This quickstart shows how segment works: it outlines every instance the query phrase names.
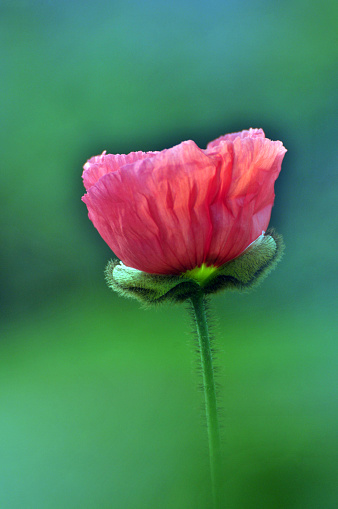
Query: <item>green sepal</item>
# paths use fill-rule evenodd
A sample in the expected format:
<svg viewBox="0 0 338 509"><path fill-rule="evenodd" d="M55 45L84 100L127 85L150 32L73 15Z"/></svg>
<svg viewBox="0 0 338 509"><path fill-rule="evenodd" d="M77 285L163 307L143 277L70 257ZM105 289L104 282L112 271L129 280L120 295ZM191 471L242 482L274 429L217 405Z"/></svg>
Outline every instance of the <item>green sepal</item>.
<svg viewBox="0 0 338 509"><path fill-rule="evenodd" d="M271 230L263 234L244 251L240 256L210 272L210 276L206 278L200 278L197 271L191 270L179 275L160 275L147 273L126 266L120 261L116 259L109 262L105 272L107 283L113 290L126 297L135 298L146 305L156 304L168 301L177 302L182 302L190 298L195 294L202 292L206 294L210 294L225 290L233 290L246 291L262 281L275 266L282 256L284 245L281 236ZM192 277L196 273L196 278Z"/></svg>

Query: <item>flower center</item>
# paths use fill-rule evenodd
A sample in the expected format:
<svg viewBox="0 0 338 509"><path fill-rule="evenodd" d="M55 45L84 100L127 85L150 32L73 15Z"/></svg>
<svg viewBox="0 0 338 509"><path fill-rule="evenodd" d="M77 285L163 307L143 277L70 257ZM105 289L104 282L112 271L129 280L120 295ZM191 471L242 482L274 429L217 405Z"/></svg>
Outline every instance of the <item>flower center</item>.
<svg viewBox="0 0 338 509"><path fill-rule="evenodd" d="M186 271L183 275L185 277L190 278L196 280L199 284L203 285L218 268L219 267L213 266L208 266L204 263L199 267L195 267L194 269Z"/></svg>

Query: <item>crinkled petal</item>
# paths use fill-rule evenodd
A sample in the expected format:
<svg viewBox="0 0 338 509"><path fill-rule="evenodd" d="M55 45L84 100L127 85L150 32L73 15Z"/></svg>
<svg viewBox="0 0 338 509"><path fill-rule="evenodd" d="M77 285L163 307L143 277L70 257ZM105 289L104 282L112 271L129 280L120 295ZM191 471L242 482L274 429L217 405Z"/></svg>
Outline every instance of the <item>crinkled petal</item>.
<svg viewBox="0 0 338 509"><path fill-rule="evenodd" d="M217 149L223 160L218 197L210 207L213 228L212 241L209 249L208 262L221 265L240 255L250 243L257 239L268 227L274 198L274 183L280 171L282 160L286 151L281 142L273 142L260 136L242 136L230 141L221 142ZM208 149L207 153L211 153Z"/></svg>
<svg viewBox="0 0 338 509"><path fill-rule="evenodd" d="M224 135L214 140L207 145L207 150L209 150L218 147L219 143L223 141L233 141L237 138L244 138L251 137L249 138L261 137L265 137L264 131L261 129L255 129L251 128L248 130L244 130L240 132L237 132Z"/></svg>
<svg viewBox="0 0 338 509"><path fill-rule="evenodd" d="M94 157L86 163L83 178L88 193L82 199L87 205L90 219L110 248L127 266L153 274L176 274L185 272L203 264L220 266L237 257L268 228L274 197L274 183L280 171L282 160L286 151L281 142L268 140L261 129L252 129L220 137L209 144L206 150L200 150L193 141L187 141L162 152L138 152L125 155L103 155Z"/></svg>
<svg viewBox="0 0 338 509"><path fill-rule="evenodd" d="M126 165L148 158L155 156L159 152L147 152L145 153L141 151L136 152L132 152L128 154L107 154L105 150L101 155L93 157L86 162L82 176L84 185L87 190L99 180L102 176L115 171Z"/></svg>
<svg viewBox="0 0 338 509"><path fill-rule="evenodd" d="M216 165L213 157L209 157L192 141L188 141L160 153L153 157L140 160L117 171L104 175L94 186L90 187L83 200L87 205L90 218L101 235L117 256L128 266L152 273L179 273L203 263L208 246L211 242L212 226L210 220L208 204L213 199L215 192Z"/></svg>

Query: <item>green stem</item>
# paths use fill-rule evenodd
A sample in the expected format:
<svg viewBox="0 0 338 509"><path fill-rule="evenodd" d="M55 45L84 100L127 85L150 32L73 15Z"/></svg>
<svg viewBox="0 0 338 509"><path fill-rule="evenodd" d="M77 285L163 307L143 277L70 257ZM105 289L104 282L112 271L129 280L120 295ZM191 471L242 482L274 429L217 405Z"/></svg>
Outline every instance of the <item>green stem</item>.
<svg viewBox="0 0 338 509"><path fill-rule="evenodd" d="M218 419L214 374L211 348L205 306L205 298L202 292L191 297L195 315L198 336L203 380L203 384L205 400L205 405L209 445L210 466L214 509L220 508L220 492L221 470L221 461L220 438Z"/></svg>

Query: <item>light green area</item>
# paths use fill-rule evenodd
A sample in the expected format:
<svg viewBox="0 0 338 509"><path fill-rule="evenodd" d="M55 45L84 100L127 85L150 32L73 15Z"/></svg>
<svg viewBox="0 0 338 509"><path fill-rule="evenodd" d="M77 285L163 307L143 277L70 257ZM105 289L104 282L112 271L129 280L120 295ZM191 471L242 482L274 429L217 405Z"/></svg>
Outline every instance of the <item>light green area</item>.
<svg viewBox="0 0 338 509"><path fill-rule="evenodd" d="M193 279L198 282L201 286L216 272L218 267L214 266L208 266L204 263L199 267L195 267L194 269L186 271L183 275L183 277L185 277Z"/></svg>
<svg viewBox="0 0 338 509"><path fill-rule="evenodd" d="M93 287L91 292L81 292L42 309L39 314L8 326L2 337L0 364L0 402L2 417L0 425L0 500L2 509L116 508L141 509L162 507L166 509L203 509L208 507L207 496L209 490L207 440L203 411L203 395L195 389L200 382L197 368L196 339L188 335L189 321L183 306L172 306L144 311L133 301L120 299L108 290ZM224 488L231 508L240 509L283 507L302 508L334 507L335 483L334 477L336 422L335 399L335 339L330 326L334 317L334 308L319 312L312 305L263 309L257 291L255 296L232 294L212 299L213 317L217 316L217 326L213 325L211 332L215 334L217 379L223 415L221 421L224 457Z"/></svg>

